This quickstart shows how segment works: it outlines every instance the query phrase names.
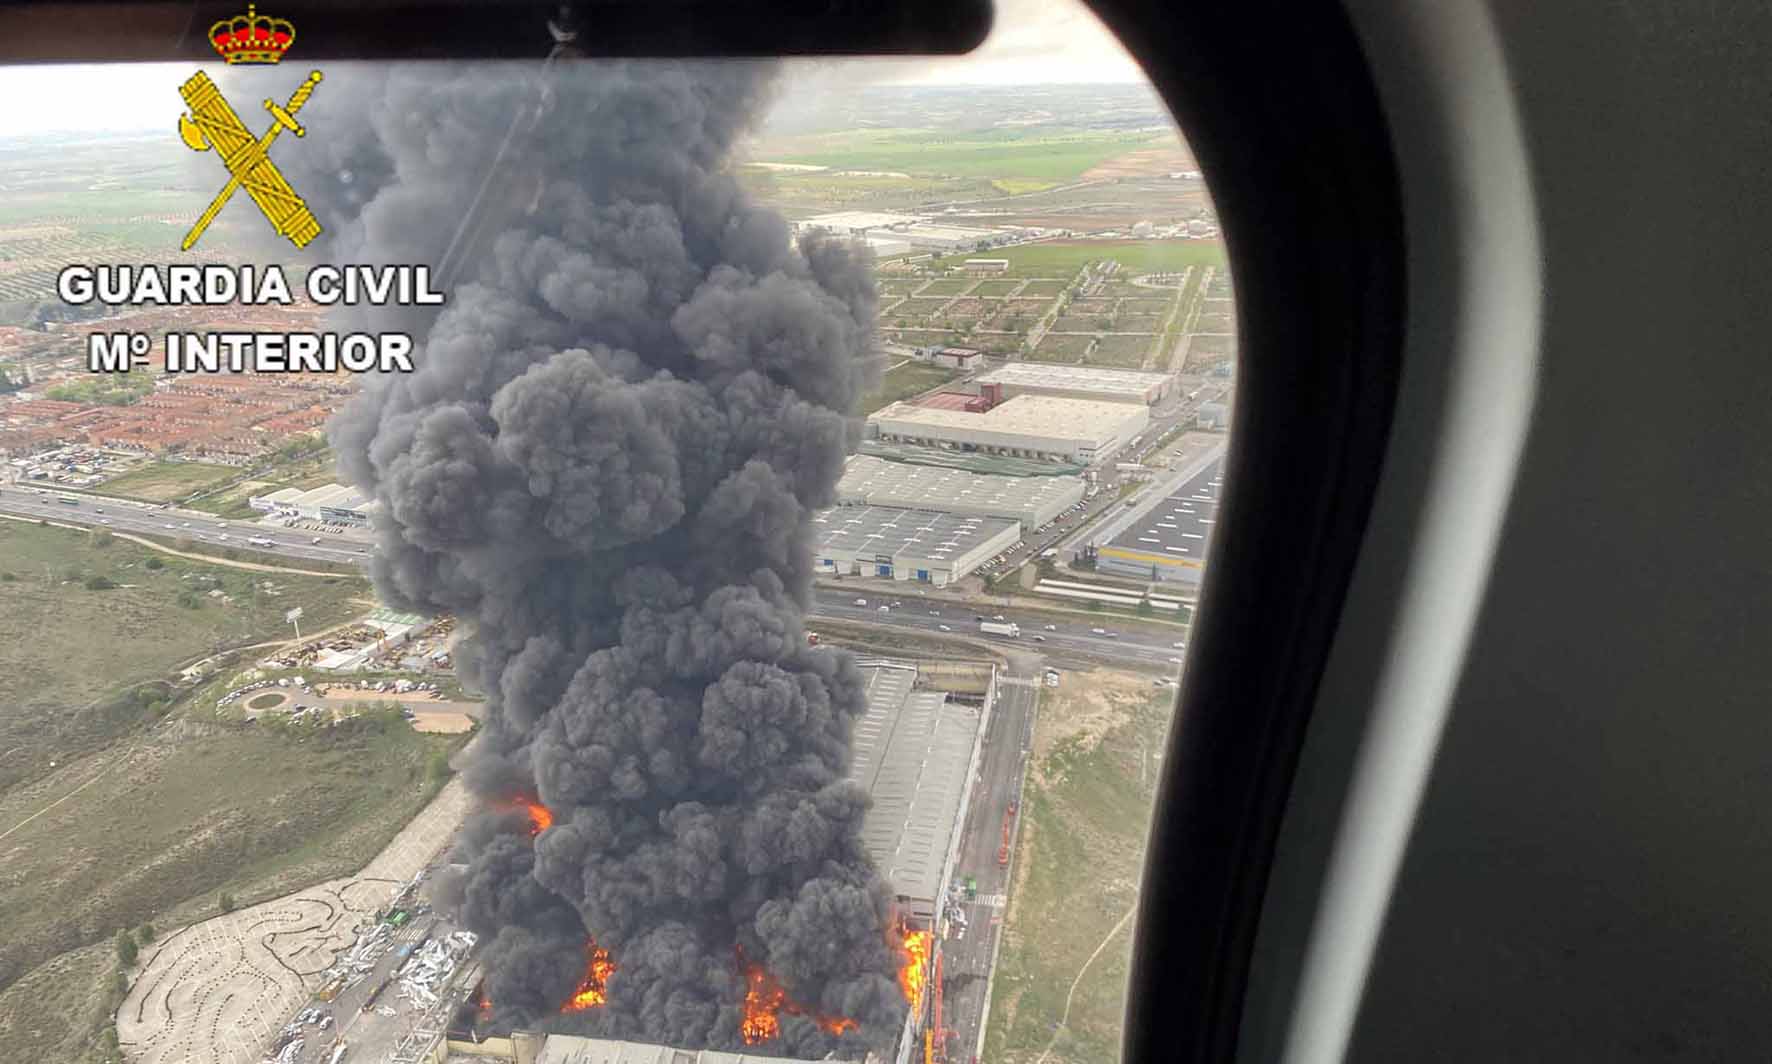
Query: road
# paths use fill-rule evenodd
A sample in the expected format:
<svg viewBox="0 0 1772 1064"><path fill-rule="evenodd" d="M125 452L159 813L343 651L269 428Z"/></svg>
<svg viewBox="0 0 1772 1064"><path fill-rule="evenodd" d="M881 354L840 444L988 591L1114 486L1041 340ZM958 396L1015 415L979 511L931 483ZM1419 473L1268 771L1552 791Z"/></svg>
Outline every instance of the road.
<svg viewBox="0 0 1772 1064"><path fill-rule="evenodd" d="M239 520L225 520L207 513L25 485L8 485L0 489L0 513L85 526L103 526L118 532L188 538L194 544L215 549L232 547L320 561L365 563L370 549L367 532L332 533ZM245 542L249 536L271 540L271 545L255 547ZM76 500L76 506L62 500Z"/></svg>
<svg viewBox="0 0 1772 1064"><path fill-rule="evenodd" d="M1003 615L1022 626L1020 638L982 635L975 618L1003 613L1002 607L970 607L950 601L919 602L909 584L894 600L905 604L880 613L878 599L861 608L853 604L856 594L830 589L817 590L812 618L831 617L917 631L931 636L962 635L1004 647L1040 650L1062 666L1097 662L1170 671L1178 668L1179 639L1173 628L1143 628L1123 621L1051 621L1046 614L1008 612ZM195 549L234 547L293 558L367 565L371 546L364 531L335 534L221 519L211 515L105 498L9 485L0 490L0 514L49 520L86 527L108 527L113 531L190 538ZM248 537L270 540L270 546L249 546ZM78 499L78 506L57 501L64 496ZM1093 626L1115 633L1112 637L1092 631Z"/></svg>
<svg viewBox="0 0 1772 1064"><path fill-rule="evenodd" d="M977 879L977 899L960 903L967 923L962 933L955 922L941 945L943 976L943 1026L954 1032L947 1059L966 1062L977 1050L986 1018L985 1009L988 978L1004 914L1012 868L999 863L1006 821L1013 839L1015 824L1010 802L1018 803L1024 763L1031 746L1041 670L1036 659L1019 656L1009 670L998 678L998 697L988 726L979 774L975 777L954 880L963 889L968 877Z"/></svg>

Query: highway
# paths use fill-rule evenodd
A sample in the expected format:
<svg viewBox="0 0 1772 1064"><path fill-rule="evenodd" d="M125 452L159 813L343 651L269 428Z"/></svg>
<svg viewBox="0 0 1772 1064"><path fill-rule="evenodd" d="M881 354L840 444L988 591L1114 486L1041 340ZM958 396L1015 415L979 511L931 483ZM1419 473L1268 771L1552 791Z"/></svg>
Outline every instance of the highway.
<svg viewBox="0 0 1772 1064"><path fill-rule="evenodd" d="M886 599L868 598L868 606L855 606L855 600L870 593L818 588L811 618L827 617L911 630L933 637L963 636L1001 647L1043 653L1059 668L1102 663L1178 674L1182 635L1178 629L1106 617L1074 620L1056 620L1057 615L1018 612L1012 609L921 598L915 585L908 584ZM297 566L302 559L367 566L372 546L366 531L328 532L241 520L224 520L208 514L77 493L9 484L0 489L0 514L131 533L188 538L197 554L229 547L284 556ZM1015 638L982 634L978 618L999 616L1020 624L1021 634ZM269 546L247 544L248 537L269 540ZM62 498L77 500L77 506L64 503Z"/></svg>

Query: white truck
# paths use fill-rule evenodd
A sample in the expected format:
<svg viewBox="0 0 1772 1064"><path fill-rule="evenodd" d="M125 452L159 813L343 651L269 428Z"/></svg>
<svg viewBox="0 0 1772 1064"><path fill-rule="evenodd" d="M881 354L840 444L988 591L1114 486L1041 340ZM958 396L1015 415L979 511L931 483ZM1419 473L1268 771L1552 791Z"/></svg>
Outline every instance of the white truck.
<svg viewBox="0 0 1772 1064"><path fill-rule="evenodd" d="M1011 622L983 621L980 625L980 631L987 634L1003 635L1018 638L1020 631L1018 624Z"/></svg>
<svg viewBox="0 0 1772 1064"><path fill-rule="evenodd" d="M250 537L247 541L249 545L267 548L273 546L273 541L265 537Z"/></svg>

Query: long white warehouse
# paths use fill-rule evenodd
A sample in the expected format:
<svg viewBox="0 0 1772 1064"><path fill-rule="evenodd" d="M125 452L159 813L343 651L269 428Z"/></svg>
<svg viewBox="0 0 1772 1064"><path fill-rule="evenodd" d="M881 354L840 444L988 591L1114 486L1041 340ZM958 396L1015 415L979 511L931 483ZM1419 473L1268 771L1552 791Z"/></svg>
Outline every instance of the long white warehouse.
<svg viewBox="0 0 1772 1064"><path fill-rule="evenodd" d="M989 558L1015 545L1020 539L1020 524L1013 520L879 506L844 506L816 513L813 526L815 567L820 574L860 575L930 583L941 587L966 575Z"/></svg>
<svg viewBox="0 0 1772 1064"><path fill-rule="evenodd" d="M1139 371L1052 363L1010 362L972 382L981 389L992 384L999 385L1005 398L1030 394L1130 403L1154 404L1166 396L1173 387L1173 378L1166 374Z"/></svg>
<svg viewBox="0 0 1772 1064"><path fill-rule="evenodd" d="M882 440L1033 458L1089 464L1115 453L1149 424L1149 410L1142 404L1107 402L1038 395L1020 395L980 413L895 403L872 415L868 423Z"/></svg>
<svg viewBox="0 0 1772 1064"><path fill-rule="evenodd" d="M1077 476L1033 476L1023 477L975 473L967 470L888 461L868 455L851 456L837 488L841 505L871 505L933 510L966 515L1007 518L1021 522L1023 535L1050 522L1064 510L1082 500L1087 485Z"/></svg>

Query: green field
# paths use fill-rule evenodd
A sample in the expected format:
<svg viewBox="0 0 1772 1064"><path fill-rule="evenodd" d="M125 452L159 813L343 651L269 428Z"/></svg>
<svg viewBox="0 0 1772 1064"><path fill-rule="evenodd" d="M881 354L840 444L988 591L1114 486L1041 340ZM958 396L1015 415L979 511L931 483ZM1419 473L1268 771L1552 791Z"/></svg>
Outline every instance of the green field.
<svg viewBox="0 0 1772 1064"><path fill-rule="evenodd" d="M767 161L820 165L836 168L997 179L1026 179L1041 183L1070 181L1102 162L1131 151L1174 142L1174 135L1090 131L1064 132L1015 130L959 132L924 129L875 129L801 137L772 147Z"/></svg>
<svg viewBox="0 0 1772 1064"><path fill-rule="evenodd" d="M942 279L930 282L921 292L920 296L953 296L964 292L975 283L972 279L966 278Z"/></svg>
<svg viewBox="0 0 1772 1064"><path fill-rule="evenodd" d="M894 402L911 397L954 379L958 374L954 371L927 363L907 362L887 372L876 389L862 397L859 410L860 415L866 416Z"/></svg>
<svg viewBox="0 0 1772 1064"><path fill-rule="evenodd" d="M1103 336L1088 358L1088 364L1107 367L1137 369L1141 367L1156 340L1155 335L1119 335L1109 334Z"/></svg>
<svg viewBox="0 0 1772 1064"><path fill-rule="evenodd" d="M179 501L194 492L239 475L239 470L233 467L192 462L153 461L140 466L93 489L98 494L138 499L153 502Z"/></svg>
<svg viewBox="0 0 1772 1064"><path fill-rule="evenodd" d="M1030 361L1076 363L1082 361L1085 351L1090 347L1091 337L1083 335L1053 335L1049 333L1042 338L1038 346L1029 356Z"/></svg>
<svg viewBox="0 0 1772 1064"><path fill-rule="evenodd" d="M1006 296L1018 286L1021 282L1012 280L986 280L980 282L972 294L981 297L1001 297Z"/></svg>
<svg viewBox="0 0 1772 1064"><path fill-rule="evenodd" d="M1014 873L992 998L984 1058L994 1064L1032 1064L1051 1045L1046 1064L1108 1064L1117 1061L1131 942L1129 912L1133 909L1155 789L1155 762L1140 763L1163 746L1171 714L1171 690L1154 688L1145 675L1100 671L1068 673L1056 691L1043 688L1016 852Z"/></svg>
<svg viewBox="0 0 1772 1064"><path fill-rule="evenodd" d="M317 454L280 461L270 468L257 471L248 479L190 503L191 508L208 512L230 519L248 518L256 515L248 500L253 496L265 494L288 486L305 490L320 487L338 480L334 461L329 450L323 450Z"/></svg>
<svg viewBox="0 0 1772 1064"><path fill-rule="evenodd" d="M1224 244L1214 241L1154 240L1079 240L1062 242L1048 242L994 249L991 257L1009 259L1011 272L1024 275L1069 276L1089 262L1111 260L1120 262L1124 268L1134 274L1175 271L1194 265L1211 264L1223 269L1227 262Z"/></svg>

